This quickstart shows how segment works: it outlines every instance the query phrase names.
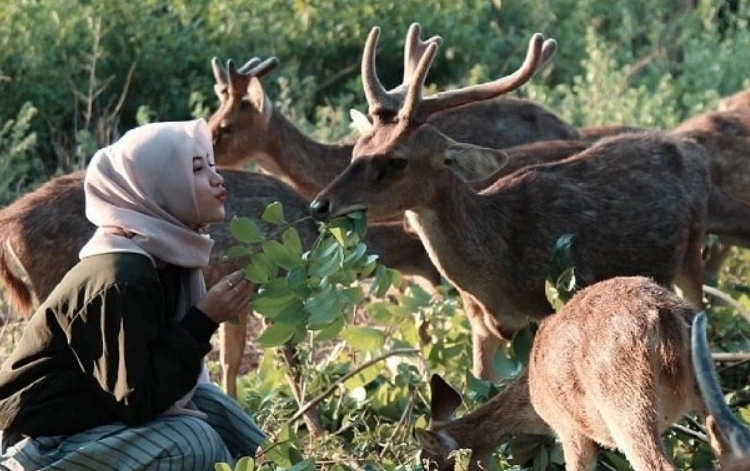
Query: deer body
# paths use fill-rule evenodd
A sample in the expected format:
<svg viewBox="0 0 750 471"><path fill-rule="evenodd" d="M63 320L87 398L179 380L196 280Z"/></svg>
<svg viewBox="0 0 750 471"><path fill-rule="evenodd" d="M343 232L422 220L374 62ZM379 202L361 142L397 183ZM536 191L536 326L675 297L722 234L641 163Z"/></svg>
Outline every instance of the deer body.
<svg viewBox="0 0 750 471"><path fill-rule="evenodd" d="M374 125L355 145L352 162L310 205L313 216L323 219L365 207L370 221L386 220L405 212L439 271L458 288L473 299L469 315L474 339L475 374L485 378L492 377L492 343L527 323L527 317L541 318L551 313L543 292L552 248L561 235L574 235L572 255L577 281L584 286L616 275L646 275L669 287L677 278L696 302L701 300L701 250L705 233L710 186L704 150L695 143L654 133L625 134L600 141L583 152L559 162L528 167L500 179L477 194L457 175L483 158L508 159L502 151L456 142L428 124L426 118L439 111L501 95L530 79L537 68L551 56L556 44L535 34L530 43L526 60L519 70L494 82L422 98L421 92L429 65L438 47L431 44L410 83L405 97L382 89L375 71L375 51L379 30L373 29L364 50L362 75Z"/></svg>
<svg viewBox="0 0 750 471"><path fill-rule="evenodd" d="M695 385L690 354L690 323L697 309L664 288L643 277L609 279L580 291L558 314L543 321L535 339L529 363L529 386L531 401L535 409L557 434L564 450L567 471L582 471L592 469L596 456L596 444L624 452L635 471L658 471L675 470L663 448L659 434L692 408L702 409L702 402Z"/></svg>

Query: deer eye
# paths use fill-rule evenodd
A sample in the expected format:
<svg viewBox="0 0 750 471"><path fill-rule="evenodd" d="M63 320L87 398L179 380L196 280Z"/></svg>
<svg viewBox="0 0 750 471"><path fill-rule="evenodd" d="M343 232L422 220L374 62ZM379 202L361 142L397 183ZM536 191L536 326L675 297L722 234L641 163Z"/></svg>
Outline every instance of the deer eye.
<svg viewBox="0 0 750 471"><path fill-rule="evenodd" d="M233 131L234 133L234 126L230 124L224 124L220 126L220 132L223 134L231 134Z"/></svg>
<svg viewBox="0 0 750 471"><path fill-rule="evenodd" d="M387 161L387 167L389 171L398 172L404 170L406 167L408 162L407 159L401 158L392 158Z"/></svg>

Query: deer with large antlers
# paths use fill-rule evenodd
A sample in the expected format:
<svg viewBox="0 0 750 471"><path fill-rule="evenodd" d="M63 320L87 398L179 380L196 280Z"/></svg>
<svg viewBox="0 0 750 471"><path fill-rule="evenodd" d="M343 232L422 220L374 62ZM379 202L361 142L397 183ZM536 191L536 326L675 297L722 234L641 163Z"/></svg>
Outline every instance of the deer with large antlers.
<svg viewBox="0 0 750 471"><path fill-rule="evenodd" d="M353 144L325 144L314 140L302 133L292 122L273 106L265 91L258 75L244 74L236 70L222 70L217 59L213 59L213 68L216 81L215 89L221 105L209 123L214 131L214 143L219 165L236 167L253 162L299 191L302 195L311 200L347 166L351 159ZM558 139L574 139L578 137L576 129L564 122L552 112L529 100L501 97L494 100L476 103L434 114L429 119L430 123L454 139L483 146L503 148L536 141ZM406 87L429 44L440 42L440 37L433 37L423 41L420 37L420 25L415 23L410 26L405 39L403 82L393 90L401 90ZM354 122L367 126L367 118L359 117Z"/></svg>
<svg viewBox="0 0 750 471"><path fill-rule="evenodd" d="M656 134L634 134L605 139L565 161L524 168L499 180L477 194L455 172L479 158L504 159L501 151L455 142L427 123L427 117L436 112L505 94L528 81L542 62L554 52L555 42L536 35L532 38L524 65L513 74L489 83L422 98L422 89L428 68L437 50L437 43L430 44L404 94L386 93L375 73L375 52L379 31L376 27L367 39L361 72L373 125L371 131L356 142L351 164L310 204L312 216L322 219L365 208L370 221L389 219L405 212L409 223L416 230L438 270L462 293L472 329L474 373L485 378L494 377L490 361L499 339L508 338L530 318L541 319L552 312L543 292L552 248L563 234L574 234L572 256L578 282L584 286L616 275L648 275L668 287L678 277L686 293L699 303L701 298L701 248L703 243L710 186L703 148L691 142Z"/></svg>
<svg viewBox="0 0 750 471"><path fill-rule="evenodd" d="M459 418L452 417L462 401L460 394L437 375L431 379L430 423L428 429L416 429L415 434L422 449L422 458L431 462L431 468L446 471L453 468L452 451L465 448L472 451L470 470L487 469L489 455L512 435L557 435L562 445L568 471L591 470L595 462L598 446L623 451L635 471L676 470L664 450L660 433L691 410L709 414L707 424L714 451L725 465L750 462L750 431L736 420L726 406L717 382L705 336L705 313L697 314L698 308L645 277L617 277L594 284L577 293L559 313L543 321L533 343L529 366L500 393L475 410Z"/></svg>

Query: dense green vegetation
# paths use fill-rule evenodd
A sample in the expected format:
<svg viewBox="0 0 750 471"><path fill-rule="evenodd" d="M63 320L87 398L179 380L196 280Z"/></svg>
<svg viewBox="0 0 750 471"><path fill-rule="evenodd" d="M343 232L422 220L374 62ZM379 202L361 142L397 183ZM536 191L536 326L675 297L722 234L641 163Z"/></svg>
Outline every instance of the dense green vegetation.
<svg viewBox="0 0 750 471"><path fill-rule="evenodd" d="M252 56L278 56L282 67L263 81L276 106L317 139L333 141L348 135L348 107L365 108L358 73L362 45L371 26L382 26L378 69L387 86L401 79L403 37L410 22L419 21L426 37L438 33L445 39L428 81L431 90L488 80L519 65L530 35L538 30L558 40L559 50L550 67L518 93L538 100L575 125L618 124L666 128L715 105L718 98L750 85L750 4L741 0L700 1L694 9L683 0L613 2L609 0L470 0L390 0L363 2L344 0L84 0L17 0L0 3L0 206L53 176L83 167L94 151L141 122L207 116L216 106L210 57L243 61ZM290 315L270 299L285 299L319 321L272 329L262 341L269 347L291 339L299 341L304 394L308 401L367 361L392 351L400 353L361 371L337 387L317 404L325 435L311 438L302 420L289 421L298 408L285 378L286 367L275 349L267 348L259 369L241 379L240 401L256 414L271 438L258 467L285 469L417 469L413 427L427 425L429 373L439 372L466 394L466 411L503 388L471 377L468 323L453 292L446 288L433 297L416 287L372 301L365 290L335 291L372 270L378 273L373 294L380 294L399 277L359 252L357 235L345 224L318 245L315 253L301 254L290 231L280 231L277 245L256 238L252 228L239 221L236 235L247 243L262 245L276 268L258 264L252 274L267 285L260 295L262 314L278 323ZM495 469L525 466L531 469L561 469L561 454L551 441L518 441L499 451ZM750 352L750 327L728 306L711 306L711 331L714 349ZM704 469L711 460L707 445L685 430L668 432L668 446L680 469ZM723 272L718 286L749 307L747 272L750 254L736 250ZM727 365L720 371L729 399L743 417L750 418L746 364ZM531 337L531 329L518 336L505 354L496 356L496 367L505 381L516 375L526 358ZM621 457L607 452L608 469L628 470ZM318 279L300 289L301 267ZM689 430L700 431L699 424L685 422ZM325 265L334 256L337 270ZM266 218L279 219L273 208Z"/></svg>

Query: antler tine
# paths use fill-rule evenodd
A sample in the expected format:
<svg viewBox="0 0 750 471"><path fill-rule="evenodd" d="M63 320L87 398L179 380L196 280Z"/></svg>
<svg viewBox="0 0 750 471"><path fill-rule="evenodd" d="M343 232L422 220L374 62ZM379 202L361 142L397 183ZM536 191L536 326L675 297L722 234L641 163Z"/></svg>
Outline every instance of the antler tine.
<svg viewBox="0 0 750 471"><path fill-rule="evenodd" d="M375 61L377 46L380 30L378 27L373 27L366 41L363 54L361 68L361 74L364 92L369 106L369 112L372 116L382 109L398 110L398 101L390 96L381 83L377 76Z"/></svg>
<svg viewBox="0 0 750 471"><path fill-rule="evenodd" d="M697 382L709 415L713 417L719 429L731 448L733 454L742 455L750 453L750 430L741 423L728 407L724 400L710 353L706 333L706 312L701 312L693 320L691 337L692 348L691 354Z"/></svg>
<svg viewBox="0 0 750 471"><path fill-rule="evenodd" d="M261 59L257 57L253 57L240 67L238 72L244 75L248 72L247 71L256 66L261 62Z"/></svg>
<svg viewBox="0 0 750 471"><path fill-rule="evenodd" d="M439 47L442 43L442 38L436 35L430 38L426 41L422 41L420 37L421 28L419 24L415 22L410 25L406 38L404 48L404 69L402 85L408 84L412 76L427 48L431 42L436 42Z"/></svg>
<svg viewBox="0 0 750 471"><path fill-rule="evenodd" d="M421 58L408 86L408 91L402 107L399 113L400 119L408 120L413 117L417 108L422 100L422 93L427 74L438 50L439 44L435 42L430 42L427 46L425 51Z"/></svg>
<svg viewBox="0 0 750 471"><path fill-rule="evenodd" d="M251 68L247 64L240 69L240 72L244 75L259 77L261 77L265 75L278 67L279 63L278 59L272 56L261 62L258 58L258 63Z"/></svg>
<svg viewBox="0 0 750 471"><path fill-rule="evenodd" d="M229 89L231 93L237 92L239 88L236 83L239 78L239 73L233 59L228 59L226 65L227 75L228 79Z"/></svg>
<svg viewBox="0 0 750 471"><path fill-rule="evenodd" d="M214 56L211 61L213 73L217 84L221 86L227 86L227 80L226 71L222 69L219 58Z"/></svg>
<svg viewBox="0 0 750 471"><path fill-rule="evenodd" d="M544 41L542 47L541 58L537 70L540 70L546 66L555 54L557 50L557 44L556 40L552 39L548 39Z"/></svg>
<svg viewBox="0 0 750 471"><path fill-rule="evenodd" d="M513 73L492 82L436 94L422 101L419 112L420 116L424 118L435 112L445 109L460 106L471 102L489 99L505 94L521 86L531 78L539 67L542 56L543 42L543 37L540 33L536 33L531 38L525 60L521 67ZM546 46L549 48L554 46Z"/></svg>

